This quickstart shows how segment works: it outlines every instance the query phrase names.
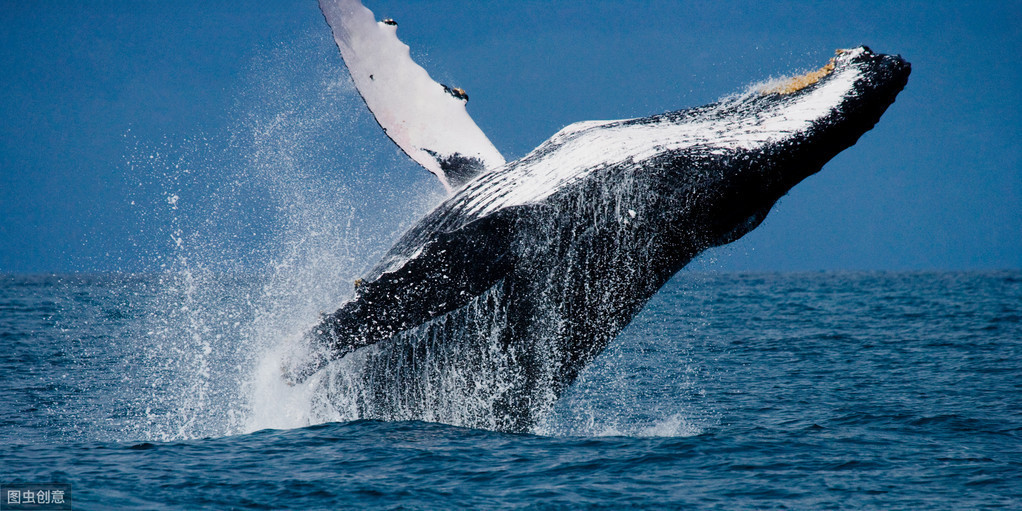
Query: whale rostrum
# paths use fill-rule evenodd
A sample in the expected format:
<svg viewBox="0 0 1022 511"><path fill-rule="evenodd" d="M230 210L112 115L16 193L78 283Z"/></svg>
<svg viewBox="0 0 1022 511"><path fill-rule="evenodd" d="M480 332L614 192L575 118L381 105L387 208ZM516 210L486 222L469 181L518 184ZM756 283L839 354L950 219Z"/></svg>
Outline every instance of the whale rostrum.
<svg viewBox="0 0 1022 511"><path fill-rule="evenodd" d="M705 249L734 241L760 224L778 199L873 127L907 82L911 66L899 57L875 53L865 46L841 51L821 69L799 77L762 84L709 105L629 120L583 122L569 125L521 159L477 173L399 239L356 288L353 297L311 329L284 364L284 379L293 385L312 379L325 388L331 406L348 409L361 418L430 420L509 431L526 431L673 275Z"/></svg>

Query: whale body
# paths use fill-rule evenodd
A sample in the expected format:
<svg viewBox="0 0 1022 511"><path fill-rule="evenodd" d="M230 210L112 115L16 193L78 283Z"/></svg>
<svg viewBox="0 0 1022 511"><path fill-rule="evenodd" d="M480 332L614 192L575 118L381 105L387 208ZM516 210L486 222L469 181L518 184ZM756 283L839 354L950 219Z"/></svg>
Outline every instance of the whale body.
<svg viewBox="0 0 1022 511"><path fill-rule="evenodd" d="M437 421L507 431L526 431L676 272L705 249L735 241L761 223L777 200L872 128L906 84L911 66L901 58L861 48L840 51L823 69L803 76L754 87L710 105L631 120L583 122L566 127L523 158L482 173L467 182L407 232L365 277L352 298L310 331L284 365L285 380L293 384L305 382L324 387L324 404L361 418Z"/></svg>

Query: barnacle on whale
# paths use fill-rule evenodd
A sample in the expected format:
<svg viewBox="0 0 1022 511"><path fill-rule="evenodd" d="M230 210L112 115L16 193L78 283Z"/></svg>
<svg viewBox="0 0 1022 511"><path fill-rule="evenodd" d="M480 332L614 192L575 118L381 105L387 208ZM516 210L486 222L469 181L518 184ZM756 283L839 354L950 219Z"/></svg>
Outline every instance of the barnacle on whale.
<svg viewBox="0 0 1022 511"><path fill-rule="evenodd" d="M798 76L792 77L781 83L762 90L762 94L791 94L796 92L816 83L833 72L835 68L835 59L831 58L824 66L818 69ZM839 49L834 53L841 55L848 52L849 50Z"/></svg>

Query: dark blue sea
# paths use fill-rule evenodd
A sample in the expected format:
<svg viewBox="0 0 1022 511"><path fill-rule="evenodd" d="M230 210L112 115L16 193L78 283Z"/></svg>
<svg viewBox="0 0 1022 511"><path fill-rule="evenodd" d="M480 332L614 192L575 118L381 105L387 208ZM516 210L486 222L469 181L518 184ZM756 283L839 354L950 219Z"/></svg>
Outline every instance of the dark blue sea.
<svg viewBox="0 0 1022 511"><path fill-rule="evenodd" d="M0 485L57 483L69 485L74 509L453 509L1022 509L1022 272L825 273L753 274L683 272L673 279L529 434L509 434L436 423L366 421L322 409L313 391L283 387L265 355L295 326L288 323L288 293L307 295L307 289L277 289L258 276L207 274L198 271L157 275L0 276Z"/></svg>

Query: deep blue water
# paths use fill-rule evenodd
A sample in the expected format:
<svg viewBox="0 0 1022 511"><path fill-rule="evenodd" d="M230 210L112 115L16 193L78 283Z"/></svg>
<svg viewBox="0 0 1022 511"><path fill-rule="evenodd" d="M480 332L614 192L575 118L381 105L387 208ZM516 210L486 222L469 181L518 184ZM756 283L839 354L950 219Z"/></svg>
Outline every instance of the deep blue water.
<svg viewBox="0 0 1022 511"><path fill-rule="evenodd" d="M259 322L265 316L286 317L268 306L266 287L259 279L206 276L0 276L0 483L70 483L76 509L127 508L254 508L258 509L431 508L1022 509L1022 271L955 273L680 274L656 296L634 323L582 376L532 434L517 435L420 422L334 421L295 401L315 402L315 396L279 393L258 366L276 327Z"/></svg>

